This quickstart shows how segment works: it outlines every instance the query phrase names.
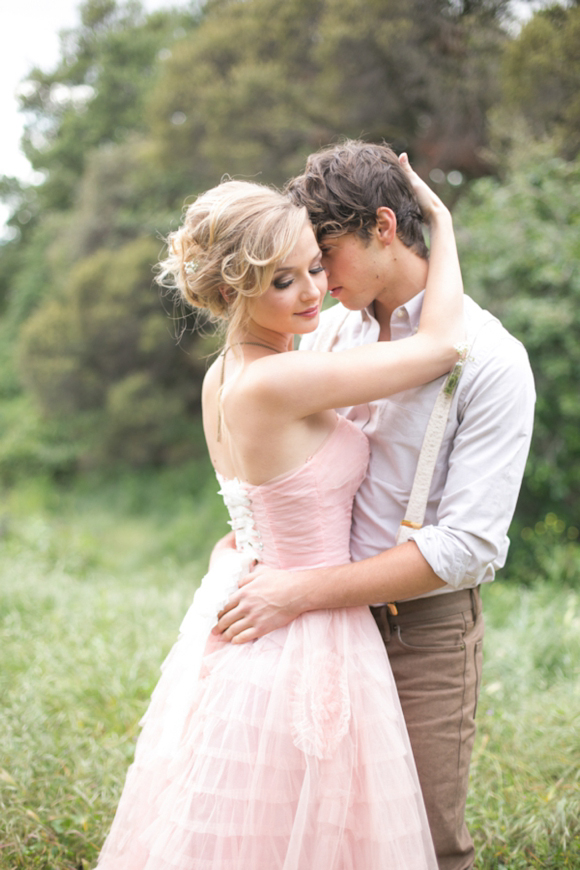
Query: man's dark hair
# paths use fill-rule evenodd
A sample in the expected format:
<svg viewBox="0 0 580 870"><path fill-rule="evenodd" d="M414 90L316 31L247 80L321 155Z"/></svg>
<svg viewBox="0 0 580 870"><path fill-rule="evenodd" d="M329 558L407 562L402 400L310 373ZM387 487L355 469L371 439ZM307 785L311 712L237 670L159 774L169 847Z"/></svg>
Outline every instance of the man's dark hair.
<svg viewBox="0 0 580 870"><path fill-rule="evenodd" d="M428 253L423 234L423 221L419 205L395 153L387 144L376 144L353 140L348 140L343 143L327 147L309 156L304 173L288 182L285 190L297 204L306 207L319 242L326 235L340 235L346 233L355 233L365 241L370 239L372 230L377 221L377 209L384 206L392 209L397 219L397 237L422 258L428 258Z"/></svg>

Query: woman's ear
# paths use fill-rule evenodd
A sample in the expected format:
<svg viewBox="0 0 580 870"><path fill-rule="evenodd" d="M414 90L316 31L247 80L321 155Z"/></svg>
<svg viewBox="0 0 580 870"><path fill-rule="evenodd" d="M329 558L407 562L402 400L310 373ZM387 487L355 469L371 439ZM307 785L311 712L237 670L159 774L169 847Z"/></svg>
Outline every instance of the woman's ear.
<svg viewBox="0 0 580 870"><path fill-rule="evenodd" d="M379 207L377 210L377 221L375 227L375 231L380 242L385 246L390 245L396 236L397 224L397 219L393 210L387 207Z"/></svg>
<svg viewBox="0 0 580 870"><path fill-rule="evenodd" d="M235 292L232 288L227 285L220 285L219 292L225 302L229 304Z"/></svg>

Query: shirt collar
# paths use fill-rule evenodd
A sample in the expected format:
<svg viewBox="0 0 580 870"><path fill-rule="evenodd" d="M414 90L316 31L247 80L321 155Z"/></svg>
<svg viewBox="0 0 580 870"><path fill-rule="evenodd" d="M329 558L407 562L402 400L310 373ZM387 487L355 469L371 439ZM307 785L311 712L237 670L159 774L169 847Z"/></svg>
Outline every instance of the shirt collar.
<svg viewBox="0 0 580 870"><path fill-rule="evenodd" d="M423 290L393 311L390 322L392 338L399 338L408 335L414 334L418 329L425 291ZM361 311L361 319L364 332L371 330L378 330L378 322L375 317L373 306L371 305Z"/></svg>
<svg viewBox="0 0 580 870"><path fill-rule="evenodd" d="M419 326L419 322L424 298L425 290L423 290L417 294L400 307L406 310L408 320L412 333L416 332ZM395 315L399 308L393 314L391 321L392 322Z"/></svg>

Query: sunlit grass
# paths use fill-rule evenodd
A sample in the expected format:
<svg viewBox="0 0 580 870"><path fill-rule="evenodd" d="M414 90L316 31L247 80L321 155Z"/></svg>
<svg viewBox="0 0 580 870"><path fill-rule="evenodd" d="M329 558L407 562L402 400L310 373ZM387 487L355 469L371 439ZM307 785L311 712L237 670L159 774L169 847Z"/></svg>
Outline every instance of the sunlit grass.
<svg viewBox="0 0 580 870"><path fill-rule="evenodd" d="M224 517L213 494L216 485L209 479L196 487L164 479L126 482L58 493L37 483L10 495L0 532L0 869L69 870L92 867L111 820L137 734L139 720L203 569L212 540L225 530ZM478 870L497 868L580 868L580 728L580 597L576 592L546 584L524 589L506 579L485 590L487 621L486 660L468 813L478 843Z"/></svg>
<svg viewBox="0 0 580 870"><path fill-rule="evenodd" d="M137 723L155 678L155 674L187 604L192 585L175 576L174 589L163 591L145 575L143 589L135 584L123 589L116 580L105 576L82 581L74 580L55 569L43 578L44 589L39 589L34 564L20 565L18 576L3 575L18 584L15 590L6 590L3 597L2 670L0 677L2 751L0 757L2 784L2 867L75 867L82 856L94 854L93 840L106 822L124 770L131 757Z"/></svg>
<svg viewBox="0 0 580 870"><path fill-rule="evenodd" d="M484 592L488 627L486 639L484 678L478 718L479 731L472 767L472 787L469 802L470 827L477 836L480 868L580 868L580 594L548 583L525 589L501 580Z"/></svg>
<svg viewBox="0 0 580 870"><path fill-rule="evenodd" d="M0 869L23 867L65 869L92 866L106 831L132 754L139 720L158 676L159 666L171 644L203 570L212 541L227 529L223 510L215 496L216 482L210 478L199 483L160 478L156 481L129 478L121 482L57 491L37 481L6 495L0 529Z"/></svg>

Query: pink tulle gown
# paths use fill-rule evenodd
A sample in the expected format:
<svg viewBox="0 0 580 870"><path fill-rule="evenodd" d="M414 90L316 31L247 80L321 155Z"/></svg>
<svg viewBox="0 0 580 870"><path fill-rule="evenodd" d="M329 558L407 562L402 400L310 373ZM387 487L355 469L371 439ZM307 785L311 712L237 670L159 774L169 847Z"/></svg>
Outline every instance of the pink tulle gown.
<svg viewBox="0 0 580 870"><path fill-rule="evenodd" d="M238 551L226 554L204 578L182 625L180 637L167 658L147 712L113 825L99 859L98 870L424 870L437 867L408 738L387 655L368 607L310 612L257 641L234 646L209 635L217 613L250 560L257 556L265 565L294 568L349 562L349 534L353 496L364 475L368 459L367 439L347 420L339 417L336 429L304 466L258 487L220 478L222 493L236 531Z"/></svg>

